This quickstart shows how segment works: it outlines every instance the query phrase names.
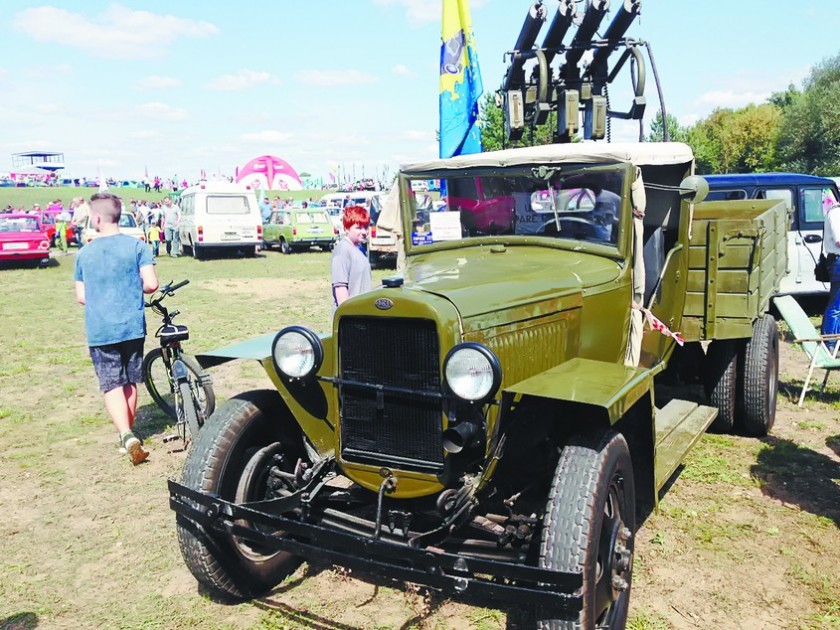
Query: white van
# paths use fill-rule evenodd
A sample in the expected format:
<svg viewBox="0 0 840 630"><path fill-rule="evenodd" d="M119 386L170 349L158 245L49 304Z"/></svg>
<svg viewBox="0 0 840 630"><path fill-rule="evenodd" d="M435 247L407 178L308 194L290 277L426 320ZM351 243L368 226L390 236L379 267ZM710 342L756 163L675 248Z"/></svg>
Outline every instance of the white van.
<svg viewBox="0 0 840 630"><path fill-rule="evenodd" d="M181 221L179 231L182 246L198 259L205 255L211 249L237 249L246 255L255 256L262 241L262 220L255 192L248 186L223 182L204 182L200 184L184 189L178 202L181 210Z"/></svg>

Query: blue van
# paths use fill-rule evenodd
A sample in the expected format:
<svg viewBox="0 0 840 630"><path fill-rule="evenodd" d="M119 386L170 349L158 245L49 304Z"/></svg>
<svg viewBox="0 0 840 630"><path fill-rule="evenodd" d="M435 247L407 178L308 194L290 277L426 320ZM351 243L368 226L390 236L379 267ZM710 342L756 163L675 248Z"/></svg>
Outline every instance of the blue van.
<svg viewBox="0 0 840 630"><path fill-rule="evenodd" d="M738 174L704 175L710 188L706 201L758 199L780 199L785 202L791 215L791 224L788 236L788 272L780 286L780 293L799 295L827 293L829 284L816 281L814 277L814 267L822 249L823 229L823 200L827 197L837 201L840 197L836 183L832 179L796 173L759 173L755 174Z"/></svg>

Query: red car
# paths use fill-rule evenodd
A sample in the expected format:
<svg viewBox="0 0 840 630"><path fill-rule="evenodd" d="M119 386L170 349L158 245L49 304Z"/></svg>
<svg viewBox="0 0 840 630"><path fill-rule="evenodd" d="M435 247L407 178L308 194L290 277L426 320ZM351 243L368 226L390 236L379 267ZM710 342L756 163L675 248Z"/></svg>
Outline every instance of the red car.
<svg viewBox="0 0 840 630"><path fill-rule="evenodd" d="M30 214L14 213L12 214L0 214L0 262L17 261L35 261L39 263L48 263L50 255L49 251L50 243L47 234L36 215Z"/></svg>
<svg viewBox="0 0 840 630"><path fill-rule="evenodd" d="M512 233L515 222L515 201L511 190L505 189L497 178L464 177L448 179L446 203L450 210L460 210L462 225L471 234L495 234Z"/></svg>
<svg viewBox="0 0 840 630"><path fill-rule="evenodd" d="M45 231L52 246L57 246L56 233L57 216L58 212L47 210L41 210L37 215ZM76 234L72 222L67 222L66 235L68 245L76 243Z"/></svg>

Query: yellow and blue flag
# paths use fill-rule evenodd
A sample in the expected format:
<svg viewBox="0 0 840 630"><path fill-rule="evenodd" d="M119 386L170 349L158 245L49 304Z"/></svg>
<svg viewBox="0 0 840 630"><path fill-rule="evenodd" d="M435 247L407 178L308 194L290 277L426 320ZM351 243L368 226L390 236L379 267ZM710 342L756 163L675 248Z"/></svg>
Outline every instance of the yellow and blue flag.
<svg viewBox="0 0 840 630"><path fill-rule="evenodd" d="M482 151L481 134L478 124L478 101L483 92L483 88L473 34L468 0L443 0L440 66L440 125L439 134L440 158L446 158L463 154L478 153Z"/></svg>

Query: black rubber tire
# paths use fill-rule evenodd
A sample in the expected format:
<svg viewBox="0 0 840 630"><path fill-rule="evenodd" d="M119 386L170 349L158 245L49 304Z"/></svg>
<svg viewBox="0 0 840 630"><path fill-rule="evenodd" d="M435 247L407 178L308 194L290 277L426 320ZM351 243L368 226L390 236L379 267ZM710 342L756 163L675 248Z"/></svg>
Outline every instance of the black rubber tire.
<svg viewBox="0 0 840 630"><path fill-rule="evenodd" d="M190 432L192 441L195 441L198 437L200 428L204 423L204 418L200 419L197 408L197 402L190 384L187 380L179 383L179 389L184 415L185 422Z"/></svg>
<svg viewBox="0 0 840 630"><path fill-rule="evenodd" d="M285 239L281 239L280 244L280 248L282 253L285 254L291 254L292 250L289 244Z"/></svg>
<svg viewBox="0 0 840 630"><path fill-rule="evenodd" d="M243 393L229 400L209 419L186 459L182 481L187 487L207 493L214 493L226 500L237 500L244 494L239 482L247 475L254 475L248 464L267 447L285 448L293 468L300 454L300 444L293 440L293 422L277 392L271 389ZM185 563L199 583L213 596L224 601L237 601L262 595L279 583L299 566L301 558L284 552L262 553L229 535L209 531L181 516L177 516L178 541ZM263 498L249 492L247 500Z"/></svg>
<svg viewBox="0 0 840 630"><path fill-rule="evenodd" d="M154 348L145 355L142 365L142 377L147 390L159 408L176 421L177 415L174 403L174 385L169 380L163 381L169 371L164 364L162 348ZM191 356L182 354L181 358L190 373L190 382L199 405L203 405L203 417L208 419L215 409L215 396L211 381L198 362Z"/></svg>
<svg viewBox="0 0 840 630"><path fill-rule="evenodd" d="M742 391L739 397L739 410L736 428L745 435L757 437L765 437L775 423L778 383L779 349L779 336L775 318L768 313L754 322L752 336L743 348L739 358L739 379Z"/></svg>
<svg viewBox="0 0 840 630"><path fill-rule="evenodd" d="M737 408L738 376L738 357L743 343L738 340L715 340L709 345L706 357L704 380L705 390L710 404L719 410L718 416L709 427L709 432L716 433L732 433L735 427Z"/></svg>
<svg viewBox="0 0 840 630"><path fill-rule="evenodd" d="M563 448L551 486L545 512L539 554L540 567L572 572L583 569L583 611L571 618L556 618L556 611L537 610L537 624L540 629L565 630L600 627L622 630L626 625L632 580L633 554L635 531L635 491L633 469L628 445L621 434L610 431L599 436L584 436L574 439ZM617 574L613 573L613 560L620 531L626 552L623 556L626 567ZM612 586L615 575L626 581L626 588L617 591Z"/></svg>

